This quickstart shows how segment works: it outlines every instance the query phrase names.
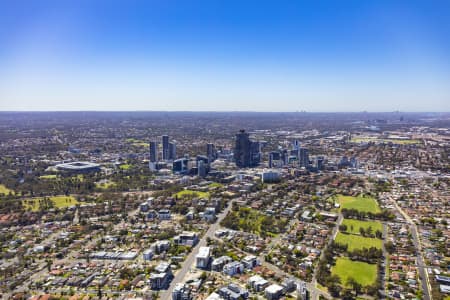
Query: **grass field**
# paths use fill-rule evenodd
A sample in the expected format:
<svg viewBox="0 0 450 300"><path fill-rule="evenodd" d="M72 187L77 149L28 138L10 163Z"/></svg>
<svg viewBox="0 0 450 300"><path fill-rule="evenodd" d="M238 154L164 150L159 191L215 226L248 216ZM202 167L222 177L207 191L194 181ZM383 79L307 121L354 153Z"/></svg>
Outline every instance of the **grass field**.
<svg viewBox="0 0 450 300"><path fill-rule="evenodd" d="M116 183L112 181L108 181L108 182L99 183L95 183L96 187L99 188L103 189L107 189L116 185Z"/></svg>
<svg viewBox="0 0 450 300"><path fill-rule="evenodd" d="M44 175L38 177L41 179L56 179L57 177L57 175L53 174L49 174L51 175Z"/></svg>
<svg viewBox="0 0 450 300"><path fill-rule="evenodd" d="M213 188L219 188L223 187L223 184L215 182L214 182L210 184L209 183L208 187Z"/></svg>
<svg viewBox="0 0 450 300"><path fill-rule="evenodd" d="M12 190L8 189L5 185L1 184L0 185L0 194L8 195L10 192L15 193Z"/></svg>
<svg viewBox="0 0 450 300"><path fill-rule="evenodd" d="M369 264L364 262L352 261L350 259L341 257L336 260L336 265L332 267L331 272L336 275L340 277L342 286L347 286L347 280L351 277L363 286L367 286L371 285L375 283L377 278L377 268L376 264Z"/></svg>
<svg viewBox="0 0 450 300"><path fill-rule="evenodd" d="M188 197L208 198L209 198L210 193L206 192L197 191L189 190L183 190L173 195L175 198L175 196L179 198Z"/></svg>
<svg viewBox="0 0 450 300"><path fill-rule="evenodd" d="M345 232L356 234L360 234L360 230L361 226L365 230L367 230L367 228L372 227L372 231L374 234L377 230L381 231L383 230L381 222L377 221L362 221L350 219L344 219L342 223L342 224L347 226L347 231Z"/></svg>
<svg viewBox="0 0 450 300"><path fill-rule="evenodd" d="M254 233L260 235L269 236L274 237L281 232L282 228L285 228L288 222L287 218L276 217L267 215L258 210L247 207L240 207L238 211L230 211L224 219L222 220L221 225L231 229Z"/></svg>
<svg viewBox="0 0 450 300"><path fill-rule="evenodd" d="M356 137L351 139L351 142L358 143L366 143L370 142L379 143L387 143L391 142L394 144L404 145L419 144L421 143L421 141L416 139L410 139L406 140L400 139L382 139L378 138L362 137Z"/></svg>
<svg viewBox="0 0 450 300"><path fill-rule="evenodd" d="M73 196L51 196L53 197L49 197L55 208L62 208L69 207L75 205L79 203ZM39 200L44 199L42 198L34 198L30 199L26 199L22 201L23 206L27 209L31 208L32 211L38 211L39 209Z"/></svg>
<svg viewBox="0 0 450 300"><path fill-rule="evenodd" d="M130 164L123 164L118 167L122 170L127 170L131 168L133 166Z"/></svg>
<svg viewBox="0 0 450 300"><path fill-rule="evenodd" d="M339 232L336 237L335 242L339 244L347 244L348 246L348 250L351 251L358 249L366 248L375 247L378 249L382 249L382 242L380 239L374 238L368 238L357 235L351 234L346 234Z"/></svg>
<svg viewBox="0 0 450 300"><path fill-rule="evenodd" d="M340 204L341 210L342 208L351 209L355 209L359 211L377 213L381 211L379 206L377 202L374 198L366 196L367 197L359 196L355 197L351 196L338 195L338 200Z"/></svg>
<svg viewBox="0 0 450 300"><path fill-rule="evenodd" d="M130 138L126 140L127 142L132 144L133 146L140 147L149 147L149 143L146 142L138 139Z"/></svg>

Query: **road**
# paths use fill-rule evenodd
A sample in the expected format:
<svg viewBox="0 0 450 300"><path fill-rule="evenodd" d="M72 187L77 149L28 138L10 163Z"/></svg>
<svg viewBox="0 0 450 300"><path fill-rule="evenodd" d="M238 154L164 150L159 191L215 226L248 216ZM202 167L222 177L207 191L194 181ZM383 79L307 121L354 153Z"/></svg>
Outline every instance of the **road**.
<svg viewBox="0 0 450 300"><path fill-rule="evenodd" d="M327 248L335 239L339 231L339 227L342 223L343 219L344 219L342 214L340 212L339 214L336 223L335 227L333 228L331 236L327 243L327 245L322 249L321 254L319 258L319 262L323 257L324 253ZM312 284L313 284L316 289L317 287L317 281L316 277L317 271L317 265L316 268L315 268L312 280ZM311 292L311 299L318 299L318 294L314 294L315 298L312 297L313 295Z"/></svg>
<svg viewBox="0 0 450 300"><path fill-rule="evenodd" d="M232 208L232 202L230 202L223 212L218 215L215 223L211 224L208 230L203 236L198 243L191 251L184 262L182 263L182 267L176 274L173 280L172 280L168 289L162 292L160 297L162 300L171 299L172 292L176 284L183 282L185 277L195 262L195 258L198 253L200 247L208 245L206 242L207 238L214 238L214 234L220 227L220 223L225 217Z"/></svg>
<svg viewBox="0 0 450 300"><path fill-rule="evenodd" d="M423 299L428 300L432 300L431 287L428 276L428 272L426 270L425 265L422 254L422 248L418 232L417 226L411 218L403 210L391 196L390 199L393 204L396 208L409 224L412 232L412 236L414 245L417 251L417 264L420 275L423 293Z"/></svg>

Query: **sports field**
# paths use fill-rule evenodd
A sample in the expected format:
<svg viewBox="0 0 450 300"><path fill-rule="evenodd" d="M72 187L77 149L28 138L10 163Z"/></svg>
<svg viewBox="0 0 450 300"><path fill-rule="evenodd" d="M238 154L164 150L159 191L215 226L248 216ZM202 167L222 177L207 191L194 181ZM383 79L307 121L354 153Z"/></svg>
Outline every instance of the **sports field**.
<svg viewBox="0 0 450 300"><path fill-rule="evenodd" d="M179 198L188 197L208 198L209 198L209 193L207 192L198 191L188 190L183 190L173 195L176 196Z"/></svg>
<svg viewBox="0 0 450 300"><path fill-rule="evenodd" d="M367 286L371 285L375 283L377 278L377 268L376 264L369 264L364 262L354 261L347 258L341 257L336 260L336 265L331 268L331 272L336 275L340 277L342 286L347 286L347 280L351 277L363 286Z"/></svg>
<svg viewBox="0 0 450 300"><path fill-rule="evenodd" d="M62 208L69 207L75 205L79 203L73 196L51 196L53 197L49 197L55 208ZM39 202L39 200L41 200L44 198L33 198L31 199L26 199L22 201L23 206L27 209L31 208L32 211L38 211L40 207Z"/></svg>
<svg viewBox="0 0 450 300"><path fill-rule="evenodd" d="M421 140L413 139L384 139L380 138L362 137L356 137L351 139L351 142L356 143L366 143L373 142L377 144L382 143L391 143L395 144L404 145L421 144Z"/></svg>
<svg viewBox="0 0 450 300"><path fill-rule="evenodd" d="M348 250L351 251L358 249L366 248L375 247L378 249L382 249L382 242L380 239L376 238L371 238L363 237L358 235L350 234L346 234L339 232L336 237L335 240L336 243L345 245L346 243L348 246Z"/></svg>
<svg viewBox="0 0 450 300"><path fill-rule="evenodd" d="M342 225L346 225L347 227L347 233L358 234L360 234L360 230L361 226L366 232L369 227L373 228L372 229L372 233L374 233L378 230L381 231L383 230L381 222L377 221L362 221L351 219L344 219L342 223Z"/></svg>
<svg viewBox="0 0 450 300"><path fill-rule="evenodd" d="M351 196L338 195L338 199L341 209L343 208L350 209L355 209L359 211L377 213L381 211L379 206L377 202L374 198L367 196L359 196L355 197Z"/></svg>

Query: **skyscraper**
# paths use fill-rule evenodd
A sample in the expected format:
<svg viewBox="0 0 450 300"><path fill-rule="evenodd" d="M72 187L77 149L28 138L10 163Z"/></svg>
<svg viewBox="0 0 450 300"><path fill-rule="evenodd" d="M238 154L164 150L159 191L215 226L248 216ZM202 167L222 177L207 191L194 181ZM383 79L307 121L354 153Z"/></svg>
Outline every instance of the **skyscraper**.
<svg viewBox="0 0 450 300"><path fill-rule="evenodd" d="M317 170L322 170L324 166L324 160L325 160L324 156L318 156L315 158L315 162Z"/></svg>
<svg viewBox="0 0 450 300"><path fill-rule="evenodd" d="M168 160L169 158L169 136L167 135L163 135L162 138L162 156L163 160Z"/></svg>
<svg viewBox="0 0 450 300"><path fill-rule="evenodd" d="M170 143L169 144L169 150L168 159L171 160L175 160L176 158L176 144L172 142Z"/></svg>
<svg viewBox="0 0 450 300"><path fill-rule="evenodd" d="M208 143L207 146L207 155L209 162L210 163L214 161L216 159L217 155L214 144L210 143Z"/></svg>
<svg viewBox="0 0 450 300"><path fill-rule="evenodd" d="M149 151L150 155L150 159L149 157L150 162L157 162L158 160L158 142L156 141L150 141Z"/></svg>
<svg viewBox="0 0 450 300"><path fill-rule="evenodd" d="M304 148L300 148L299 151L299 166L301 167L305 167L305 168L309 167L309 153L308 149Z"/></svg>
<svg viewBox="0 0 450 300"><path fill-rule="evenodd" d="M250 148L250 166L257 166L259 163L261 159L261 145L259 141L254 141L256 142L251 141Z"/></svg>
<svg viewBox="0 0 450 300"><path fill-rule="evenodd" d="M206 171L207 173L205 162L202 160L198 160L197 163L198 173L196 174L200 177L205 177L206 175Z"/></svg>
<svg viewBox="0 0 450 300"><path fill-rule="evenodd" d="M259 142L252 142L249 138L249 134L244 131L246 130L240 130L240 132L236 134L236 137L234 153L234 157L236 165L243 168L248 167L253 167L258 165L260 160L260 147Z"/></svg>

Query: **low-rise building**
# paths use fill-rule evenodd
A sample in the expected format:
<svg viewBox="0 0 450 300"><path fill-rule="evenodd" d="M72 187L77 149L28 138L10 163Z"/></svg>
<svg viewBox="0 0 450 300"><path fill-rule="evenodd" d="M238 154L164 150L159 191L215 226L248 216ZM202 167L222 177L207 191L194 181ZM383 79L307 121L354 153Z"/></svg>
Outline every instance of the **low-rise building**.
<svg viewBox="0 0 450 300"><path fill-rule="evenodd" d="M153 251L150 249L148 249L144 251L143 254L143 259L146 261L148 261L152 259L153 255Z"/></svg>
<svg viewBox="0 0 450 300"><path fill-rule="evenodd" d="M166 209L162 209L158 211L158 218L161 220L170 220L171 218L171 214L170 210Z"/></svg>
<svg viewBox="0 0 450 300"><path fill-rule="evenodd" d="M226 264L223 268L223 273L228 274L226 275L234 276L232 275L243 273L244 269L244 265L240 262L236 261L232 261L232 262Z"/></svg>
<svg viewBox="0 0 450 300"><path fill-rule="evenodd" d="M248 291L242 288L235 284L230 284L228 285L223 287L218 290L218 293L223 299L228 300L234 300L247 299L249 295Z"/></svg>
<svg viewBox="0 0 450 300"><path fill-rule="evenodd" d="M200 247L199 250L198 254L196 256L196 267L204 269L208 267L210 259L210 247Z"/></svg>
<svg viewBox="0 0 450 300"><path fill-rule="evenodd" d="M156 242L152 244L150 249L155 253L159 254L163 252L168 250L170 247L170 241L168 240L159 240L161 241L156 241Z"/></svg>
<svg viewBox="0 0 450 300"><path fill-rule="evenodd" d="M248 269L252 269L257 266L259 265L259 261L256 256L252 255L246 255L241 261L245 268Z"/></svg>
<svg viewBox="0 0 450 300"><path fill-rule="evenodd" d="M191 247L195 246L198 242L199 241L197 233L193 232L184 232L180 234L176 236L175 236L173 240L176 245L190 246Z"/></svg>
<svg viewBox="0 0 450 300"><path fill-rule="evenodd" d="M169 263L165 262L161 262L155 269L155 272L150 274L150 285L152 290L159 290L167 287L169 284L173 276L172 273Z"/></svg>
<svg viewBox="0 0 450 300"><path fill-rule="evenodd" d="M269 284L269 282L260 276L258 275L253 275L255 276L251 276L248 280L248 283L249 285L254 291L259 292L263 291Z"/></svg>
<svg viewBox="0 0 450 300"><path fill-rule="evenodd" d="M193 299L192 295L191 294L191 289L185 285L181 283L178 283L175 287L172 293L172 300L189 300Z"/></svg>
<svg viewBox="0 0 450 300"><path fill-rule="evenodd" d="M266 299L271 300L277 300L282 296L283 292L283 287L277 284L272 284L265 289L265 293Z"/></svg>
<svg viewBox="0 0 450 300"><path fill-rule="evenodd" d="M220 256L222 257L217 258L212 261L211 268L214 271L218 271L218 272L222 271L223 267L228 263L232 261L232 258L228 256Z"/></svg>

